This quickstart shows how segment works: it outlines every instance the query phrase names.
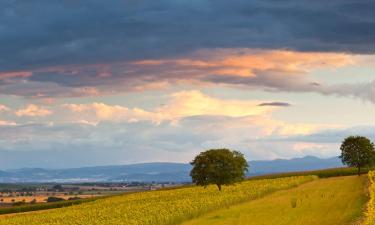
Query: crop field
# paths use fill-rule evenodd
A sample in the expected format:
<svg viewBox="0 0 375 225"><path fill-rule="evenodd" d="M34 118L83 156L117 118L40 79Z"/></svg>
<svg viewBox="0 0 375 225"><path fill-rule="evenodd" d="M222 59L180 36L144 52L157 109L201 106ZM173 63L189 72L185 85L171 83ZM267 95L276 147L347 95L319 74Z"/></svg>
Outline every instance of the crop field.
<svg viewBox="0 0 375 225"><path fill-rule="evenodd" d="M49 196L41 195L37 195L35 196L26 196L8 197L2 197L0 198L1 202L6 203L18 202L22 201L27 203L33 201L33 200L36 202L46 202L46 201ZM68 195L59 194L55 195L52 195L55 197L62 198L66 200L67 200L70 198L76 198L74 197L83 198L90 198L98 196L102 196L100 195L84 195L86 194L78 195Z"/></svg>
<svg viewBox="0 0 375 225"><path fill-rule="evenodd" d="M366 190L367 176L348 176L346 177L340 177L321 179L307 183L295 188L281 191L268 195L263 198L229 207L206 214L196 219L183 223L183 225L232 225L230 224L240 225L338 225L352 224L360 218L367 202Z"/></svg>
<svg viewBox="0 0 375 225"><path fill-rule="evenodd" d="M93 225L97 224L114 225L151 225L178 224L184 221L204 214L211 211L243 202L259 198L267 194L277 191L294 187L310 181L316 180L317 176L300 176L295 177L261 180L246 181L232 186L224 187L222 192L219 192L215 186L210 186L206 188L198 187L190 187L168 190L153 191L106 198L83 204L69 207L44 211L34 212L6 217L0 220L0 224L13 225L26 225L34 224L41 225L46 224L50 225L71 224Z"/></svg>
<svg viewBox="0 0 375 225"><path fill-rule="evenodd" d="M1 207L0 209L0 213L1 217L5 217L12 216L11 214L16 213L23 213L27 212L43 210L59 208L76 205L94 201L104 198L108 197L110 196L95 196L97 197L87 198L83 198L74 200L64 201L53 202L43 203L39 203L23 205L16 206L10 207Z"/></svg>

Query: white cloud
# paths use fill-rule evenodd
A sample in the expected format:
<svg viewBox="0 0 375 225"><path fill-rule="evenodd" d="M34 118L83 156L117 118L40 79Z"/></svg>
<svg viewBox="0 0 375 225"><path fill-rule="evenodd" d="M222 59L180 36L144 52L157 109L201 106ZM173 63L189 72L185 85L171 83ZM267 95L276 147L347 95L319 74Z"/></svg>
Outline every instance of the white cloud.
<svg viewBox="0 0 375 225"><path fill-rule="evenodd" d="M38 106L33 104L29 104L27 107L17 110L15 113L16 116L21 117L25 116L30 117L41 117L48 116L52 114L52 111L42 106Z"/></svg>
<svg viewBox="0 0 375 225"><path fill-rule="evenodd" d="M306 136L323 129L335 127L331 125L300 123L289 123L273 118L274 114L286 107L262 106L261 101L253 100L242 100L218 98L204 94L198 91L181 91L170 95L163 105L147 110L139 108L132 108L122 105L112 105L98 102L81 104L52 104L47 107L34 105L30 105L15 112L17 116L50 116L46 118L28 118L27 123L21 117L18 124L10 122L0 122L5 125L0 130L0 150L4 150L17 152L24 151L43 151L50 159L64 151L73 154L69 149L74 149L78 155L95 154L93 161L100 163L117 163L141 161L189 161L196 153L209 148L226 147L242 151L251 159L266 159L298 156L316 151L319 156L333 156L337 150L330 144L307 145L299 144L309 141L299 140L288 140L288 137ZM78 163L69 166L83 166Z"/></svg>
<svg viewBox="0 0 375 225"><path fill-rule="evenodd" d="M150 111L138 108L129 108L124 106L114 105L108 105L104 103L74 104L64 104L62 107L69 109L73 114L70 116L76 120L89 120L94 122L101 121L127 121L132 122L145 120L160 123L163 121L171 121L176 122L181 119L186 117L206 115L236 117L241 117L268 114L276 109L273 107L259 107L260 101L237 100L227 99L221 99L208 96L198 91L182 91L173 94L170 96L170 100L162 106Z"/></svg>
<svg viewBox="0 0 375 225"><path fill-rule="evenodd" d="M325 157L337 155L339 150L335 143L320 143L310 146L299 144L309 141L297 140L289 140L283 135L278 133L280 126L265 128L259 116L240 117L238 118L218 116L195 116L181 119L177 125L166 122L156 124L149 121L127 122L101 122L95 125L82 123L31 124L27 125L6 127L0 129L0 150L12 152L43 152L43 156L39 159L33 159L34 166L42 163L46 166L58 166L50 161L43 161L47 158L50 160L63 154L75 159L62 166L82 166L86 163L107 164L159 161L173 161L188 162L200 151L211 148L225 147L238 150L244 153L249 160L283 158L299 156L310 154ZM90 160L85 157L76 157L90 154Z"/></svg>
<svg viewBox="0 0 375 225"><path fill-rule="evenodd" d="M13 126L17 125L17 123L13 121L6 121L0 120L0 126Z"/></svg>
<svg viewBox="0 0 375 225"><path fill-rule="evenodd" d="M176 125L186 118L193 117L203 117L209 120L213 118L222 118L223 122L218 123L221 127L214 128L202 126L198 129L207 129L206 132L214 133L218 130L225 129L244 129L240 132L236 132L235 135L240 135L249 131L257 131L249 133L260 137L274 135L289 136L287 135L309 134L319 129L337 127L337 125L298 123L287 123L280 120L273 119L272 114L281 108L269 106L262 106L261 101L247 100L219 99L204 94L198 91L182 91L170 95L170 100L163 105L152 110L147 111L139 108L129 108L124 106L114 105L109 105L102 103L76 104L64 104L62 107L69 109L70 113L65 112L59 116L60 120L70 122L85 121L85 123L96 124L103 121L124 122L130 122L149 121L155 124L166 122Z"/></svg>
<svg viewBox="0 0 375 225"><path fill-rule="evenodd" d="M104 121L127 121L134 122L140 120L153 120L153 114L144 110L136 108L130 109L126 107L117 105L109 105L102 103L94 102L96 103L82 104L65 104L61 107L68 109L73 113L72 117L77 119L77 121L84 121L89 122L90 119L91 122Z"/></svg>

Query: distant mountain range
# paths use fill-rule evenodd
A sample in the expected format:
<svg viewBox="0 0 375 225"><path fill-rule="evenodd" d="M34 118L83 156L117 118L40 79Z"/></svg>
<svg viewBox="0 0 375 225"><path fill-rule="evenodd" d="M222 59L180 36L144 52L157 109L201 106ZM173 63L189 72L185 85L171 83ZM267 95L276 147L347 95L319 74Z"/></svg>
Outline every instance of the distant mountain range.
<svg viewBox="0 0 375 225"><path fill-rule="evenodd" d="M129 182L133 181L146 182L191 182L189 174L191 167L189 164L179 163L157 163L146 163L127 165L103 166L65 169L52 169L28 168L0 171L0 182L14 183L17 182ZM326 159L322 159L311 156L307 156L302 158L284 159L279 159L268 161L249 161L250 168L248 176L283 172L312 170L339 167L343 166L340 159L336 157Z"/></svg>

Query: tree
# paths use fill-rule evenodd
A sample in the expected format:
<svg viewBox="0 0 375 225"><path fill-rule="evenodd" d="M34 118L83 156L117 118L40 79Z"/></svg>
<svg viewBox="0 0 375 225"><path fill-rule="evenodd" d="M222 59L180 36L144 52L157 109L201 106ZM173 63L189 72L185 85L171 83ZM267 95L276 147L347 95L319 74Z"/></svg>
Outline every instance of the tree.
<svg viewBox="0 0 375 225"><path fill-rule="evenodd" d="M235 183L243 180L245 176L245 172L247 171L248 165L242 153L237 151L233 151L226 149L211 149L201 153L190 163L193 167L190 173L193 181L196 185L204 186L205 187L210 184L216 184L219 190L221 191L222 185L227 185Z"/></svg>
<svg viewBox="0 0 375 225"><path fill-rule="evenodd" d="M343 163L344 164L350 166L359 168L358 169L358 176L360 176L361 168L366 167L364 166L369 166L373 160L375 155L374 145L368 138L361 136L348 136L343 142L340 148L342 153L340 157Z"/></svg>

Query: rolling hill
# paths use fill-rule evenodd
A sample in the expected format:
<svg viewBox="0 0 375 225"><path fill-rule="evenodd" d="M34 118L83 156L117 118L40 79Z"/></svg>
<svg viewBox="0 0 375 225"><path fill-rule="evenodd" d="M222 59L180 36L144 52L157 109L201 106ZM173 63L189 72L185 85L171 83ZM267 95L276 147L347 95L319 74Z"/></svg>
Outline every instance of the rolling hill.
<svg viewBox="0 0 375 225"><path fill-rule="evenodd" d="M127 165L101 166L77 168L59 169L26 168L0 171L0 182L88 182L128 182L132 181L147 182L190 182L189 172L191 168L190 164L178 163L159 163L146 163ZM323 159L311 156L307 156L302 158L283 159L279 159L268 161L249 161L250 168L247 176L295 171L301 171L340 167L343 165L338 157Z"/></svg>

